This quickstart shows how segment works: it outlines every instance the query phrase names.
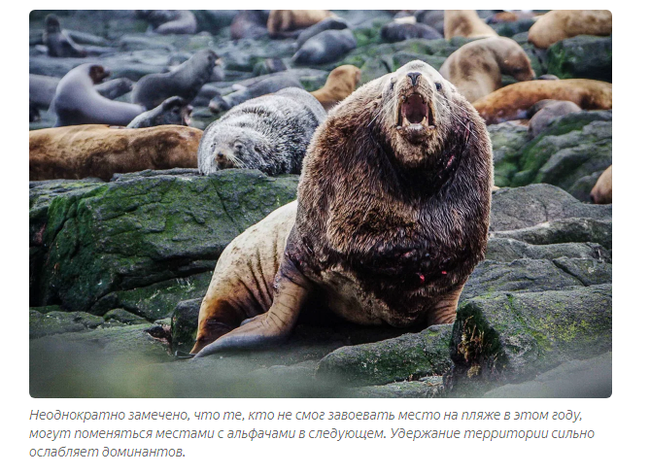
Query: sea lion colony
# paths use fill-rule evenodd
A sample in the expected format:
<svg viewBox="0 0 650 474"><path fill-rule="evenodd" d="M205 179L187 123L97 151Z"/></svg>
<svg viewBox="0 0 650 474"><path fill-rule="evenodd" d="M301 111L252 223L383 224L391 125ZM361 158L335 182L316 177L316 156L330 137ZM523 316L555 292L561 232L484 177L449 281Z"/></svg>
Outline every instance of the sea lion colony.
<svg viewBox="0 0 650 474"><path fill-rule="evenodd" d="M275 252L276 266L261 262L266 288L249 311L232 311L233 303L218 297L225 289L237 297L236 285L226 276L253 244L243 236L224 252L215 272L225 280L212 284L201 311L201 324L194 353L211 346L209 353L229 346L245 346L286 336L295 322L300 305L318 288L328 296L332 311L361 323L385 322L401 326L420 319L433 323L452 321L463 283L485 251L492 153L483 123L532 119L536 103L545 100L571 101L576 106L550 107L533 122L544 123L577 109L611 109L611 84L587 79L536 81L527 50L511 39L501 37L474 11L449 11L437 16L423 12L399 14L381 30L382 42L462 36L475 39L450 54L438 72L422 62L410 63L372 82L364 81L362 70L351 64L333 68L323 87L303 95L299 65L335 64L358 46L353 22L327 11L240 12L229 25L231 38L297 38L292 61L276 59L277 72L248 85L235 85L223 96L214 80L233 68L231 53L209 48L198 50L180 65L150 73L101 88L111 74L100 56L74 67L61 79L30 74L30 121L49 109L56 117L56 126L78 125L85 128L30 133L30 179L99 177L108 180L113 173L148 168L197 167L205 174L232 167L257 168L269 174L302 172L297 205L283 209L247 232L269 232L269 252ZM611 13L565 11L523 15L532 24L531 43L537 50L550 47L555 41L583 34L611 35ZM85 58L94 48L82 46L84 36L61 29L66 20L48 15L42 40L50 57ZM158 35L193 34L202 28L192 12L138 12ZM189 125L188 113L210 93L213 113L228 113L205 130L188 134L158 127L169 124ZM136 159L137 152L124 147L125 133L86 123L142 128L143 138L131 138L147 148L147 159ZM595 202L611 202L611 170L596 186L592 196ZM87 136L83 152L72 158L54 147ZM157 136L164 142L192 139L173 154L153 150ZM380 167L369 167L363 157L380 156ZM502 14L498 22L516 21L522 15ZM291 143L290 157L281 157L282 142ZM475 196L475 202L459 202L461 194ZM503 86L502 74L514 78L514 84ZM424 223L415 217L419 212L431 217ZM385 199L381 202L368 196L377 193ZM436 214L438 208L448 211L447 217ZM284 119L269 118L277 111ZM283 303L290 311L276 309Z"/></svg>

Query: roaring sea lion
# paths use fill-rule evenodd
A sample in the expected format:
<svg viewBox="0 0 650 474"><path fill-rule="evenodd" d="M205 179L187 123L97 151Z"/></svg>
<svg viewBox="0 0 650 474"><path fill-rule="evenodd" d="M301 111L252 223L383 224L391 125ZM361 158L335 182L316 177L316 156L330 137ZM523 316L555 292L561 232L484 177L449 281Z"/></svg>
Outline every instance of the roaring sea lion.
<svg viewBox="0 0 650 474"><path fill-rule="evenodd" d="M456 36L471 38L491 36L499 36L496 32L482 20L474 10L445 10L444 15L444 37L448 40Z"/></svg>
<svg viewBox="0 0 650 474"><path fill-rule="evenodd" d="M601 175L598 179L590 194L591 201L595 204L612 204L612 165L610 165Z"/></svg>
<svg viewBox="0 0 650 474"><path fill-rule="evenodd" d="M499 89L476 101L472 104L488 124L498 123L510 120L522 119L526 117L527 110L536 103L544 99L565 100L572 101L581 108L587 110L607 110L612 108L612 83L587 79L563 79L561 80L535 80L512 84Z"/></svg>
<svg viewBox="0 0 650 474"><path fill-rule="evenodd" d="M306 300L313 299L349 321L370 325L386 323L401 328L421 322L430 324L451 323L455 318L459 295L474 266L484 257L488 234L492 178L492 149L486 127L474 109L439 73L422 61L412 61L395 72L365 84L335 108L314 135L302 169L294 220L292 204L280 209L233 241L220 260L200 309L197 339L192 351L198 358L223 349L256 346L283 339L290 333Z"/></svg>
<svg viewBox="0 0 650 474"><path fill-rule="evenodd" d="M208 126L204 132L198 152L198 166L200 174L211 174L225 168L236 168L258 169L267 174L274 175L289 173L299 173L307 147L314 131L325 118L326 113L321 105L310 93L298 88L285 88L278 92L249 100L233 108L222 117Z"/></svg>
<svg viewBox="0 0 650 474"><path fill-rule="evenodd" d="M232 40L245 39L259 39L267 35L268 31L266 26L269 16L269 11L257 10L245 10L239 12L233 20L230 26L230 36Z"/></svg>
<svg viewBox="0 0 650 474"><path fill-rule="evenodd" d="M380 31L380 35L383 41L392 43L414 38L431 39L441 39L442 35L432 27L422 23L413 23L396 20L383 25ZM415 20L415 17L409 17L412 18Z"/></svg>
<svg viewBox="0 0 650 474"><path fill-rule="evenodd" d="M134 85L132 99L133 103L142 105L149 110L159 105L166 99L173 96L180 96L189 104L195 98L203 86L212 77L214 67L221 61L213 50L205 49L198 52L171 72L150 74L143 77Z"/></svg>
<svg viewBox="0 0 650 474"><path fill-rule="evenodd" d="M292 60L295 64L302 65L314 65L323 64L335 61L346 55L350 51L357 47L357 42L350 28L342 30L326 30L308 39L293 56Z"/></svg>
<svg viewBox="0 0 650 474"><path fill-rule="evenodd" d="M190 114L192 110L192 106L188 105L182 97L174 96L166 100L157 107L149 111L144 112L133 119L127 126L127 128L140 128L151 127L161 125L184 125L189 126L190 122Z"/></svg>
<svg viewBox="0 0 650 474"><path fill-rule="evenodd" d="M209 104L210 111L217 113L229 110L233 107L253 98L272 93L288 87L292 87L303 88L297 77L290 71L285 73L273 74L247 87L243 87L230 94L223 96L217 93L212 99Z"/></svg>
<svg viewBox="0 0 650 474"><path fill-rule="evenodd" d="M612 12L605 10L553 10L543 15L533 24L528 33L528 41L538 48L544 49L561 40L581 35L607 36L612 34Z"/></svg>
<svg viewBox="0 0 650 474"><path fill-rule="evenodd" d="M267 23L268 34L273 38L287 36L291 36L291 33L311 26L333 15L330 11L324 10L271 10Z"/></svg>
<svg viewBox="0 0 650 474"><path fill-rule="evenodd" d="M100 83L110 74L102 66L94 64L83 64L69 71L58 83L52 105L57 117L55 127L68 125L91 124L126 125L146 109L139 105L115 101L105 98L93 86Z"/></svg>
<svg viewBox="0 0 650 474"><path fill-rule="evenodd" d="M29 166L30 180L69 179L79 179L89 177L95 177L108 181L116 173L125 173L151 169L196 168L196 157L202 131L186 126L165 125L141 129L113 128L106 125L80 125L29 131Z"/></svg>
<svg viewBox="0 0 650 474"><path fill-rule="evenodd" d="M509 38L501 37L489 37L491 38L480 39L464 45L449 56L445 61L440 69L440 74L446 79L450 81L467 100L473 102L495 90L502 87L502 74L511 75L518 81L527 81L535 78L535 74L531 66L530 60L521 46L515 41Z"/></svg>
<svg viewBox="0 0 650 474"><path fill-rule="evenodd" d="M351 94L359 83L361 79L361 70L355 66L351 65L342 65L331 71L327 79L325 84L322 88L312 92L312 94L321 104L326 111L328 111Z"/></svg>
<svg viewBox="0 0 650 474"><path fill-rule="evenodd" d="M195 34L197 30L197 22L195 16L191 11L175 10L142 10L135 13L137 17L145 20L150 23L155 33L166 35L169 34Z"/></svg>
<svg viewBox="0 0 650 474"><path fill-rule="evenodd" d="M56 15L50 13L45 20L45 29L43 33L43 43L47 46L47 55L54 57L86 57L88 54L86 50L75 42L66 31L61 30L60 21Z"/></svg>

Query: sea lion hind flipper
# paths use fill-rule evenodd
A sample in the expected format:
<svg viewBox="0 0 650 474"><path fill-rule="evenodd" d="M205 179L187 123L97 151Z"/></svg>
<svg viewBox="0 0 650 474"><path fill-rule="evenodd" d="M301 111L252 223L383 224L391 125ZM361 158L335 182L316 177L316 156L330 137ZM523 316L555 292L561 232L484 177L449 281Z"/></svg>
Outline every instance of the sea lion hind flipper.
<svg viewBox="0 0 650 474"><path fill-rule="evenodd" d="M276 279L273 303L267 312L243 321L241 326L223 335L213 342L203 348L196 354L195 359L223 350L234 349L241 349L264 346L280 342L288 336L295 325L301 310L309 294L311 285L305 277L297 271L292 263L285 259L282 263Z"/></svg>

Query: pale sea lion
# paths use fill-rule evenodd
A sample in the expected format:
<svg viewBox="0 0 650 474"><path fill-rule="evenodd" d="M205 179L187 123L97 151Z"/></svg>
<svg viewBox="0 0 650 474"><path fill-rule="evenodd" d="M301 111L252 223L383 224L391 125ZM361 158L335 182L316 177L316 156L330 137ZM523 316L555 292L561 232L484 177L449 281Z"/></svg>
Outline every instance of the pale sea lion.
<svg viewBox="0 0 650 474"><path fill-rule="evenodd" d="M595 204L612 204L612 165L610 165L601 175L598 179L590 194L591 201Z"/></svg>
<svg viewBox="0 0 650 474"><path fill-rule="evenodd" d="M457 302L465 281L485 253L488 233L492 178L492 151L486 127L472 106L431 67L420 61L412 61L395 72L365 84L333 110L312 139L299 184L295 218L291 204L280 209L233 241L218 264L200 310L197 340L192 351L198 358L224 349L264 345L285 338L296 323L300 310L310 298L351 322L370 325L387 324L404 327L420 322L430 324L450 323L455 319Z"/></svg>
<svg viewBox="0 0 650 474"><path fill-rule="evenodd" d="M54 57L86 57L88 54L86 50L75 42L66 31L61 29L60 22L56 15L50 13L45 20L45 29L43 35L43 43L47 46L47 55Z"/></svg>
<svg viewBox="0 0 650 474"><path fill-rule="evenodd" d="M144 112L133 119L127 126L127 128L140 128L151 127L161 125L184 125L189 126L190 122L190 114L192 110L192 106L188 105L182 97L174 96L166 100L157 107L149 111Z"/></svg>
<svg viewBox="0 0 650 474"><path fill-rule="evenodd" d="M221 62L215 52L209 49L205 49L198 52L171 72L150 74L143 77L134 85L132 99L133 103L142 104L148 111L160 104L166 99L173 96L180 96L189 104L195 98L205 83L209 81L213 73L213 69Z"/></svg>
<svg viewBox="0 0 650 474"><path fill-rule="evenodd" d="M560 80L536 80L517 83L503 87L472 103L488 125L505 121L525 118L528 109L535 104L543 99L568 100L573 102L584 110L607 110L612 108L612 83L587 79L564 79Z"/></svg>
<svg viewBox="0 0 650 474"><path fill-rule="evenodd" d="M327 10L271 10L267 23L267 28L269 35L273 38L289 35L293 32L309 27L333 15L334 14Z"/></svg>
<svg viewBox="0 0 650 474"><path fill-rule="evenodd" d="M139 105L115 101L103 97L93 86L100 83L110 74L102 66L95 64L83 64L73 69L64 76L57 85L55 96L52 101L52 107L57 117L55 127L68 125L91 124L126 125L146 109Z"/></svg>
<svg viewBox="0 0 650 474"><path fill-rule="evenodd" d="M531 66L530 60L521 46L515 41L509 38L501 37L489 37L491 38L480 39L464 45L449 56L445 61L440 69L440 74L456 86L459 92L472 102L486 95L502 86L502 74L511 75L518 81L527 81L535 78L535 74Z"/></svg>
<svg viewBox="0 0 650 474"><path fill-rule="evenodd" d="M200 174L211 174L225 168L236 168L258 169L269 175L289 173L299 173L306 150L314 130L324 120L326 113L321 105L310 93L298 88L285 88L278 92L249 100L233 108L222 117L208 126L205 131L198 152L198 166Z"/></svg>
<svg viewBox="0 0 650 474"><path fill-rule="evenodd" d="M342 65L331 71L324 86L317 90L311 93L321 104L326 111L328 111L351 94L359 83L361 79L361 70L355 66L351 65Z"/></svg>
<svg viewBox="0 0 650 474"><path fill-rule="evenodd" d="M482 20L474 10L445 10L444 15L444 35L445 39L450 39L456 36L471 38L491 36L499 36L496 32Z"/></svg>
<svg viewBox="0 0 650 474"><path fill-rule="evenodd" d="M350 51L357 47L357 43L355 37L350 29L342 30L326 30L308 39L293 56L292 60L295 64L304 65L314 65L323 64L335 61L346 55Z"/></svg>
<svg viewBox="0 0 650 474"><path fill-rule="evenodd" d="M607 36L612 34L612 15L610 11L604 10L553 10L543 15L533 24L528 33L528 41L538 48L545 49L557 42L562 40L580 35L586 35Z"/></svg>
<svg viewBox="0 0 650 474"><path fill-rule="evenodd" d="M202 131L186 126L165 125L140 129L112 128L106 125L79 125L29 131L29 142L30 152L29 165L30 180L65 179L79 179L89 177L96 177L108 181L116 173L125 173L151 169L196 168L196 157Z"/></svg>
<svg viewBox="0 0 650 474"><path fill-rule="evenodd" d="M268 31L266 26L269 16L269 11L259 10L245 10L238 13L231 23L230 28L230 36L232 40L245 39L245 38L254 39L258 39L267 35Z"/></svg>

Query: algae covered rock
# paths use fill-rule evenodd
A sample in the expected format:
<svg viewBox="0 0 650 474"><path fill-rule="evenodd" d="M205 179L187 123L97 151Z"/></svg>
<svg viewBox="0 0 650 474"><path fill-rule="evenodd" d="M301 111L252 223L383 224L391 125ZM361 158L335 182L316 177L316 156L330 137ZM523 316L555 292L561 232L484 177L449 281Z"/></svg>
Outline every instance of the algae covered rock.
<svg viewBox="0 0 650 474"><path fill-rule="evenodd" d="M574 78L580 78L600 80L612 83L612 36L604 37L582 35L560 41L549 47L547 59L547 72L557 76L561 79Z"/></svg>
<svg viewBox="0 0 650 474"><path fill-rule="evenodd" d="M110 183L70 183L66 193L66 183L57 183L51 194L47 184L32 188L30 224L34 260L30 298L32 306L58 304L69 310L93 311L101 314L115 307L121 307L152 320L163 317L181 300L202 296L218 257L227 244L242 231L275 209L295 198L297 177L270 178L257 171L229 170L210 176L200 176L195 172L144 172L119 176Z"/></svg>

